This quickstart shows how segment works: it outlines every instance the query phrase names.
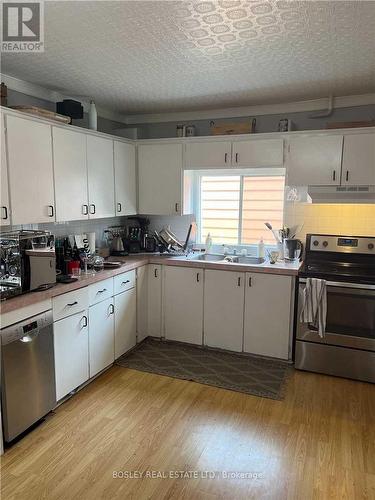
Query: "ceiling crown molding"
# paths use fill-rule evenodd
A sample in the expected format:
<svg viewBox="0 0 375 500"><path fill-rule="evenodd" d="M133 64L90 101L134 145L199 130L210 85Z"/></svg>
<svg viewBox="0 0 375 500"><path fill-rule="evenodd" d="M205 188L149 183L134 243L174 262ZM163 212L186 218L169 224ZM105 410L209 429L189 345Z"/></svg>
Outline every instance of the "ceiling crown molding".
<svg viewBox="0 0 375 500"><path fill-rule="evenodd" d="M318 99L285 103L235 107L229 108L215 109L186 112L178 112L151 114L128 115L126 118L126 124L139 124L146 123L205 120L254 116L304 112L326 110L329 105L329 97ZM360 106L375 104L375 94L369 94L335 97L333 100L333 108L340 108Z"/></svg>
<svg viewBox="0 0 375 500"><path fill-rule="evenodd" d="M15 91L37 98L53 102L60 101L64 99L77 99L77 96L66 94L43 87L39 85L28 82L8 75L2 74L1 77L1 81L5 83L7 87ZM103 118L126 124L126 116L122 114L97 106L96 105L98 115ZM90 104L88 100L79 99L83 107L85 112L88 112Z"/></svg>

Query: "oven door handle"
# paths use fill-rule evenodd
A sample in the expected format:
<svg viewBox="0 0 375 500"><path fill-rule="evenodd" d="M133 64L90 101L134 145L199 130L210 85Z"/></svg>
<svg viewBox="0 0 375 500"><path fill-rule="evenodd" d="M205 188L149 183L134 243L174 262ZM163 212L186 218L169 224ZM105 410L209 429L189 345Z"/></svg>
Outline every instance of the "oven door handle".
<svg viewBox="0 0 375 500"><path fill-rule="evenodd" d="M365 290L375 290L375 285L365 284L356 283L338 282L326 281L326 286L329 287L349 288ZM299 281L300 284L306 284L307 280L306 278L300 278Z"/></svg>

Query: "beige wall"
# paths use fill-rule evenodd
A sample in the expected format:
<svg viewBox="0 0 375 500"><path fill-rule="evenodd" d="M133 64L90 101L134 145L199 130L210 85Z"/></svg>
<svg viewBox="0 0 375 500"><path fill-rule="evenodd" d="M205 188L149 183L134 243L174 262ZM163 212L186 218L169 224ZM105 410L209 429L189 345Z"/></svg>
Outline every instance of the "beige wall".
<svg viewBox="0 0 375 500"><path fill-rule="evenodd" d="M371 236L375 237L375 204L312 204L297 202L287 202L285 209L285 225L289 227L305 224L296 236L304 240L307 233L337 234L359 236Z"/></svg>

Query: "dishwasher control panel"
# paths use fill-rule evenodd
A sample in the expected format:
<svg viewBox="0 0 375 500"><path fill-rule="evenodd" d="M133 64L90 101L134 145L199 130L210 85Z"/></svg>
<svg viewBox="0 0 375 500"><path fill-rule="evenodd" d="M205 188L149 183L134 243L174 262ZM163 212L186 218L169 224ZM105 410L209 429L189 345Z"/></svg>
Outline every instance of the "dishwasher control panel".
<svg viewBox="0 0 375 500"><path fill-rule="evenodd" d="M26 342L30 342L32 338L38 335L40 330L52 324L53 320L52 315L52 311L48 311L46 312L20 322L1 330L1 344L6 345L12 342L19 340Z"/></svg>

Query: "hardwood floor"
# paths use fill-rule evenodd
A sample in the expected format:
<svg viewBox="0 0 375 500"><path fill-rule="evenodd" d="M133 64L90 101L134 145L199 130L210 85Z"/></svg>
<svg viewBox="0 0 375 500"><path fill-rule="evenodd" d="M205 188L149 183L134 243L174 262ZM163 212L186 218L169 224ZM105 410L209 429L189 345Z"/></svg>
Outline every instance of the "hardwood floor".
<svg viewBox="0 0 375 500"><path fill-rule="evenodd" d="M252 499L375 499L375 386L368 384L294 371L289 378L285 401L274 401L114 366L94 382L57 409L54 415L6 452L2 460L2 499L82 499ZM153 471L167 474L179 471L215 471L216 478L113 478L113 474L122 472L137 474ZM223 471L261 474L256 478L224 478Z"/></svg>

